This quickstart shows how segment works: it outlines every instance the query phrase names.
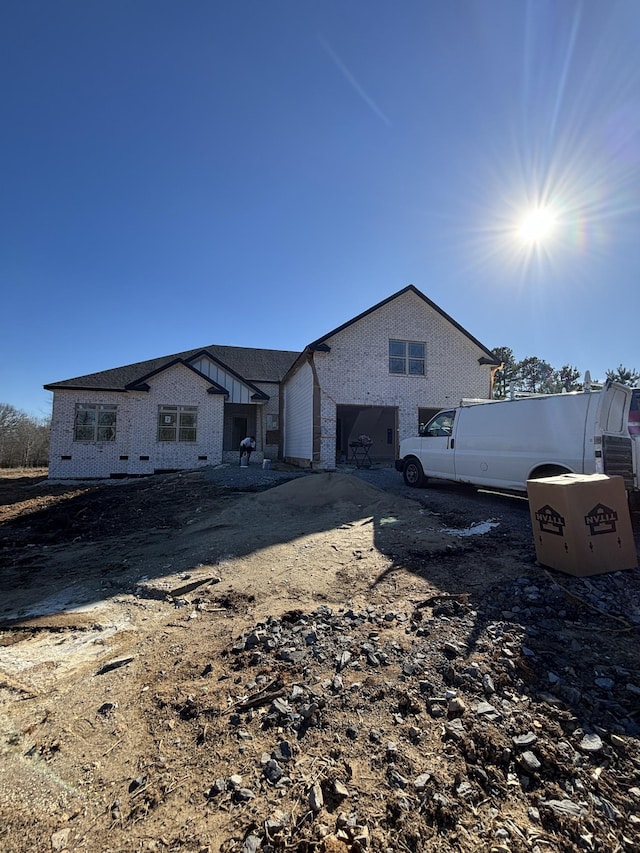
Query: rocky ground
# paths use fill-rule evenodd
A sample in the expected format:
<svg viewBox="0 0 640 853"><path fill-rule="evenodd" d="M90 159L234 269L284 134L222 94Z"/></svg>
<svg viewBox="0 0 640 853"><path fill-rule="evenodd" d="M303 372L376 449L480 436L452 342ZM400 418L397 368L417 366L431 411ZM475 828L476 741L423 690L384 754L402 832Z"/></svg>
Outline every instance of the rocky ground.
<svg viewBox="0 0 640 853"><path fill-rule="evenodd" d="M314 474L221 468L115 484L50 484L40 478L1 479L0 553L3 596L0 603L0 847L4 851L326 851L633 851L640 848L640 571L630 570L580 579L537 566L526 502L446 488L409 492L393 470Z"/></svg>

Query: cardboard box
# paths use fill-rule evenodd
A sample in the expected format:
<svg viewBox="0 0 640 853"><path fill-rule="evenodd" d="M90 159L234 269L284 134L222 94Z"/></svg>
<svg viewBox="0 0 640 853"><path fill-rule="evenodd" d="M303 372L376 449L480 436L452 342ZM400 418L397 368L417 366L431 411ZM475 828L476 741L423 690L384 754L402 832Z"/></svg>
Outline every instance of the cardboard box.
<svg viewBox="0 0 640 853"><path fill-rule="evenodd" d="M526 481L537 558L539 563L576 576L586 576L638 567L638 561L623 478L618 476L565 474L559 476Z"/></svg>

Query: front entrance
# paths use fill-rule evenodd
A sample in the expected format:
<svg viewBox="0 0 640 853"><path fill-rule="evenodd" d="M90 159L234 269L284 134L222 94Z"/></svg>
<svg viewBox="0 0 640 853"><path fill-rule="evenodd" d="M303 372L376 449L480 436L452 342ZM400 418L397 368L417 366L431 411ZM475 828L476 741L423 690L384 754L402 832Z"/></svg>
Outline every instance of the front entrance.
<svg viewBox="0 0 640 853"><path fill-rule="evenodd" d="M369 438L368 462L382 464L392 464L397 454L397 411L396 407L338 405L336 411L336 463L350 463L353 455L353 445L360 443L361 439L367 444Z"/></svg>
<svg viewBox="0 0 640 853"><path fill-rule="evenodd" d="M226 404L224 411L223 456L223 462L237 462L239 458L239 448L241 440L248 436L256 436L256 450L252 456L252 461L261 462L264 457L263 436L261 418L261 410L254 404Z"/></svg>
<svg viewBox="0 0 640 853"><path fill-rule="evenodd" d="M225 404L224 416L223 451L238 451L241 440L248 435L254 435L258 442L258 449L261 450L261 437L258 433L257 426L257 413L255 404Z"/></svg>

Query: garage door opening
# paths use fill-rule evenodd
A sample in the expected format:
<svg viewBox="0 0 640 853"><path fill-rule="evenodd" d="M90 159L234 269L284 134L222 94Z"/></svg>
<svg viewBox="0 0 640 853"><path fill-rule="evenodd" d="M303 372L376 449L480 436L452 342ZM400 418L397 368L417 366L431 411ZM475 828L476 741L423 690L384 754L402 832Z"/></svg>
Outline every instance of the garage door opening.
<svg viewBox="0 0 640 853"><path fill-rule="evenodd" d="M343 464L351 462L353 454L352 445L357 443L362 436L371 439L368 457L371 463L382 464L392 464L397 455L397 409L393 407L366 407L346 405L338 405L336 412L337 419L336 428L336 464Z"/></svg>

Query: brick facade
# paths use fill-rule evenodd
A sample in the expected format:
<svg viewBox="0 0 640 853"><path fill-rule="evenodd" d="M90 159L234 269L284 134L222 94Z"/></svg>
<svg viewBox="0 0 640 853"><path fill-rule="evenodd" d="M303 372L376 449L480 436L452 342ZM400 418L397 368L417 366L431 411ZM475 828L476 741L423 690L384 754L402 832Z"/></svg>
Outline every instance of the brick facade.
<svg viewBox="0 0 640 853"><path fill-rule="evenodd" d="M56 391L54 395L49 471L49 478L102 478L121 475L146 475L158 470L175 469L189 469L222 462L224 395L207 393L208 383L184 365L178 364L148 380L150 391L130 391L118 393L74 390ZM91 403L117 405L116 441L74 441L75 408L77 403L87 404ZM158 442L158 409L159 405L197 406L197 436L195 442Z"/></svg>
<svg viewBox="0 0 640 853"><path fill-rule="evenodd" d="M255 432L257 447L251 464L282 458L299 465L331 469L352 450L354 437L361 432L371 437L380 462L392 462L400 440L417 432L420 411L457 405L462 398L490 397L493 354L411 285L309 345L303 352L216 346L181 353L56 383L45 388L54 391L49 477L71 479L150 474L163 470L186 470L223 462L238 463L239 431ZM116 437L114 441L75 441L74 429L76 404L117 404ZM161 405L197 407L196 441L159 441L158 412ZM425 375L395 374L389 370L389 340L424 343Z"/></svg>
<svg viewBox="0 0 640 853"><path fill-rule="evenodd" d="M392 407L397 413L397 441L416 433L419 408L442 408L457 405L462 398L477 397L488 398L490 394L490 366L478 362L487 352L414 292L409 290L324 339L330 350L312 352L319 393L319 445L315 449L313 465L319 468L335 467L337 406L344 405ZM391 374L389 370L389 339L426 343L426 374L417 376Z"/></svg>

